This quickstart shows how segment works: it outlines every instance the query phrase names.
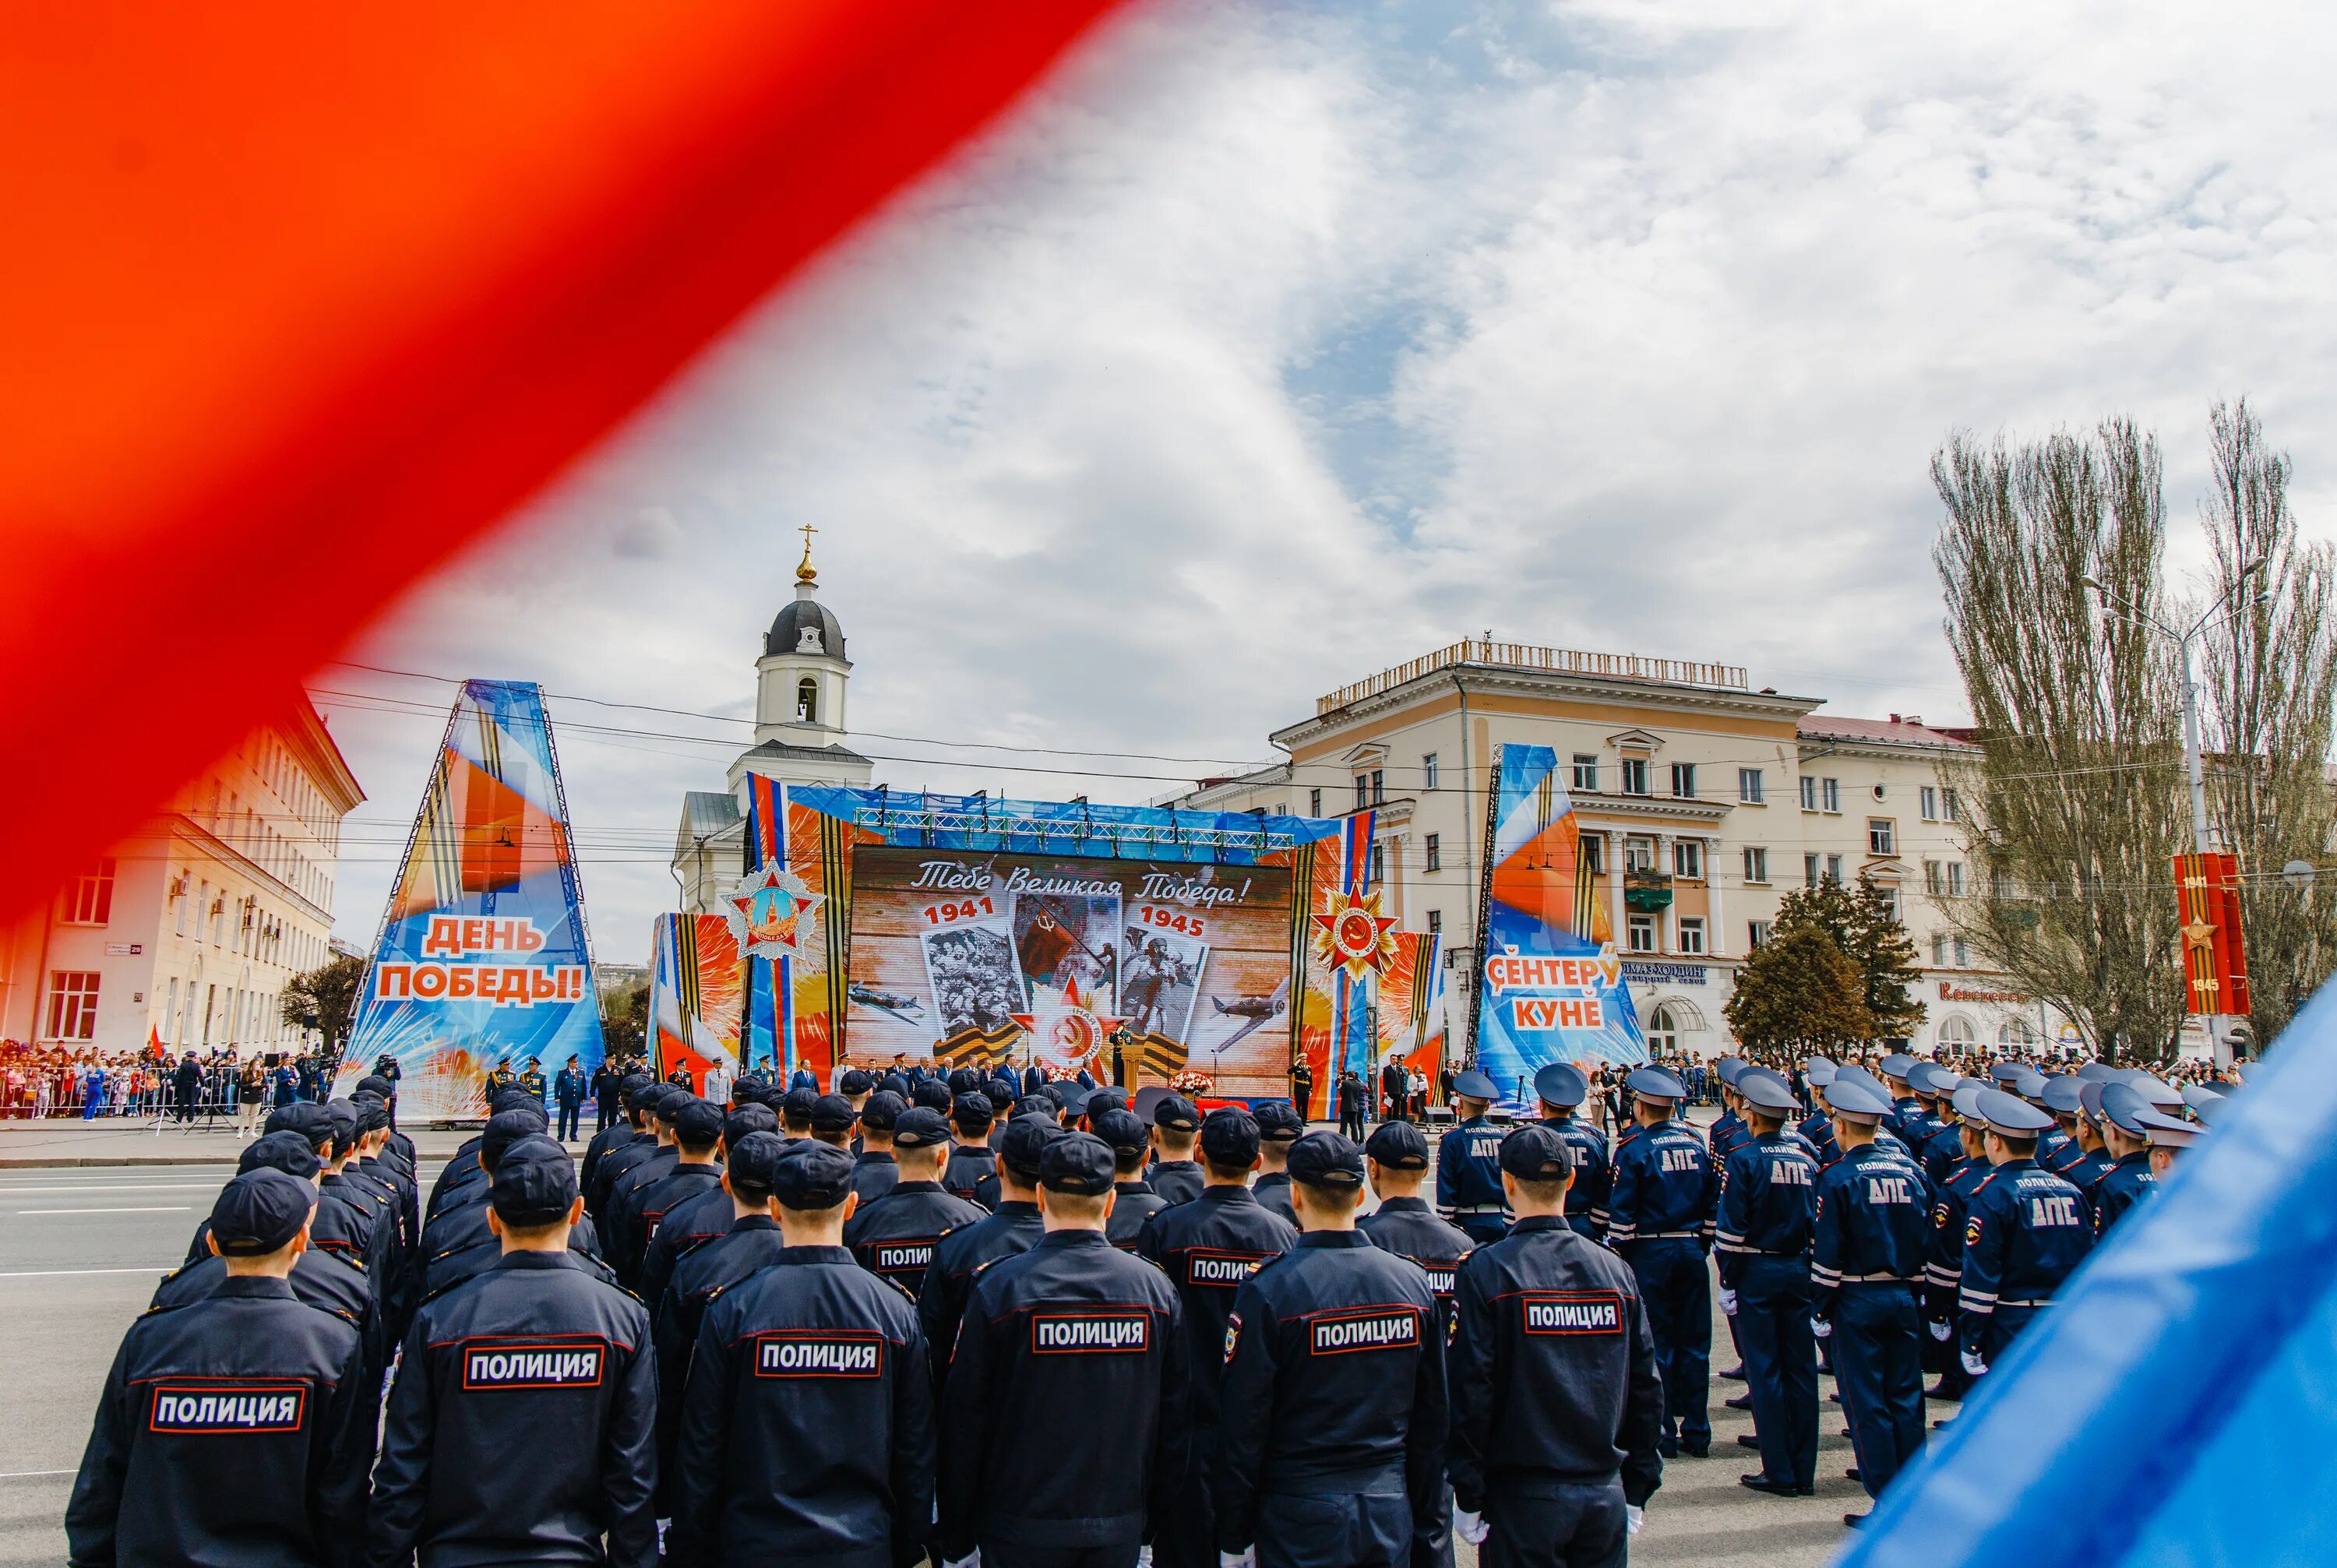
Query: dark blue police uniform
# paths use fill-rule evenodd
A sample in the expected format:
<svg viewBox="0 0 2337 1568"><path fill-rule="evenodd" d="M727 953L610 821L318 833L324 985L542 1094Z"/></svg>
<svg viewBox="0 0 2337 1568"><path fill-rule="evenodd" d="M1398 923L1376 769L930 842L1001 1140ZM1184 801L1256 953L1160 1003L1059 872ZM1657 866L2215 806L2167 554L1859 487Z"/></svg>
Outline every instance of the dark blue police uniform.
<svg viewBox="0 0 2337 1568"><path fill-rule="evenodd" d="M1721 1286L1735 1294L1738 1345L1742 1349L1765 1479L1774 1485L1805 1493L1814 1487L1817 1430L1815 1348L1811 1326L1812 1290L1809 1261L1818 1163L1805 1147L1780 1132L1758 1135L1730 1156L1722 1178L1716 1244ZM1778 1080L1775 1093L1789 1100L1791 1092Z"/></svg>
<svg viewBox="0 0 2337 1568"><path fill-rule="evenodd" d="M1817 1185L1812 1265L1814 1314L1830 1328L1834 1373L1852 1434L1862 1485L1870 1496L1879 1496L1897 1473L1912 1460L1925 1436L1921 1328L1918 1304L1931 1234L1931 1188L1920 1167L1904 1154L1876 1142L1852 1149L1821 1175Z"/></svg>
<svg viewBox="0 0 2337 1568"><path fill-rule="evenodd" d="M1632 1269L1654 1337L1666 1395L1661 1451L1702 1455L1709 1448L1708 1392L1711 1331L1710 1275L1706 1262L1719 1187L1706 1145L1691 1130L1674 1121L1653 1127L1638 1126L1616 1145L1608 1240Z"/></svg>
<svg viewBox="0 0 2337 1568"><path fill-rule="evenodd" d="M1959 1345L1963 1355L1991 1367L2020 1330L2083 1260L2092 1243L2082 1197L2074 1186L2022 1158L1992 1168L1973 1194L1967 1217L1960 1294Z"/></svg>

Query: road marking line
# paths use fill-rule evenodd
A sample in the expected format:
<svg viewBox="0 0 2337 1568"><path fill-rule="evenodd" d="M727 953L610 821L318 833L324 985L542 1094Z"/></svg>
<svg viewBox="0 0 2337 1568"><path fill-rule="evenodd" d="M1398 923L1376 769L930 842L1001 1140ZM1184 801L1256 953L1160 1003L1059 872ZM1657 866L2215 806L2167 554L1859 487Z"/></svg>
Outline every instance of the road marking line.
<svg viewBox="0 0 2337 1568"><path fill-rule="evenodd" d="M163 1275L171 1273L181 1265L164 1264L152 1266L29 1271L0 1273L0 1279L92 1275L147 1274Z"/></svg>
<svg viewBox="0 0 2337 1568"><path fill-rule="evenodd" d="M43 1209L14 1211L18 1215L75 1215L128 1213L181 1212L191 1211L192 1206L176 1206L106 1208Z"/></svg>
<svg viewBox="0 0 2337 1568"><path fill-rule="evenodd" d="M73 1469L59 1469L14 1473L0 1473L0 1479L47 1477L79 1474Z"/></svg>
<svg viewBox="0 0 2337 1568"><path fill-rule="evenodd" d="M39 1187L0 1187L0 1196L107 1195L119 1193L191 1191L211 1190L217 1183L88 1184Z"/></svg>

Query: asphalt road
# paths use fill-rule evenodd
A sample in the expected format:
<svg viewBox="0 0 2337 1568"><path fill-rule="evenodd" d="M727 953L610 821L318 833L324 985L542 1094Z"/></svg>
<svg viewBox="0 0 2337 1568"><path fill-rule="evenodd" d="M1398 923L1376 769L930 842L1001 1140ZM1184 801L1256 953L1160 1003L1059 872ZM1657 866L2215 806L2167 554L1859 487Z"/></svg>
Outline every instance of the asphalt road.
<svg viewBox="0 0 2337 1568"><path fill-rule="evenodd" d="M64 1557L62 1517L98 1394L122 1334L146 1304L160 1276L177 1265L231 1164L146 1168L18 1169L0 1171L0 1377L10 1418L0 1424L0 1566L59 1563ZM1671 1461L1631 1556L1635 1563L1760 1564L1760 1568L1812 1568L1828 1561L1844 1535L1841 1515L1868 1506L1863 1491L1842 1474L1852 1460L1837 1405L1822 1407L1818 1495L1809 1499L1775 1499L1745 1492L1736 1478L1758 1468L1757 1455L1735 1441L1752 1431L1749 1416L1721 1406L1745 1386L1715 1379L1713 1457ZM1714 1369L1734 1364L1716 1292ZM1474 1568L1474 1551L1463 1546L1462 1568Z"/></svg>

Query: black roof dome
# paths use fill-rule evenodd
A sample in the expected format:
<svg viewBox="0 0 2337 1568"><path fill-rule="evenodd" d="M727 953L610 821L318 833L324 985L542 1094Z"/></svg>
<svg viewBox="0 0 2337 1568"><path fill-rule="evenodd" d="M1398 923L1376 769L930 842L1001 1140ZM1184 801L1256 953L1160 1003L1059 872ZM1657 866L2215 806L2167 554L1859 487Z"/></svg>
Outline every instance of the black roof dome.
<svg viewBox="0 0 2337 1568"><path fill-rule="evenodd" d="M816 653L842 660L846 657L846 640L841 625L835 614L812 598L804 595L784 606L771 624L765 640L765 656Z"/></svg>

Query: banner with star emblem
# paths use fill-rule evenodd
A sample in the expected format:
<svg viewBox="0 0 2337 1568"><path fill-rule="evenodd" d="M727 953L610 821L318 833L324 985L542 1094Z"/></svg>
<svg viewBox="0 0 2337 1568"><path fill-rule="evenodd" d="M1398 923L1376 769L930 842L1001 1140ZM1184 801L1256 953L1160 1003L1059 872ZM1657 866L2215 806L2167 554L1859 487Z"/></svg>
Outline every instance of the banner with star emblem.
<svg viewBox="0 0 2337 1568"><path fill-rule="evenodd" d="M1504 744L1501 749L1488 858L1491 864L1491 897L1481 916L1476 955L1481 991L1475 1063L1510 1100L1524 1102L1536 1072L1553 1062L1642 1063L1649 1060L1602 901L1590 893L1596 872L1582 858L1579 828L1552 747Z"/></svg>

